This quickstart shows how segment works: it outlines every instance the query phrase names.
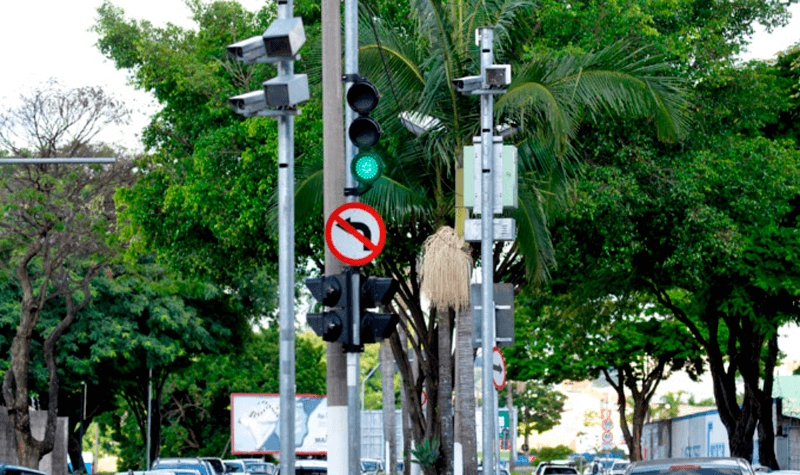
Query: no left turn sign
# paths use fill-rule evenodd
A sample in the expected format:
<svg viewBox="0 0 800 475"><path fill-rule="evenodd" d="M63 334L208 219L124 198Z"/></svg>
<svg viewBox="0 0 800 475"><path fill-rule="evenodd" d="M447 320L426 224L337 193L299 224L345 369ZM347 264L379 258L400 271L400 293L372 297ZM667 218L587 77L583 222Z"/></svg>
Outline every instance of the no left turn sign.
<svg viewBox="0 0 800 475"><path fill-rule="evenodd" d="M328 246L332 253L343 263L352 266L364 265L379 255L385 243L386 235L384 222L376 210L366 204L353 202L344 204L336 209L330 216L326 224L325 238Z"/></svg>

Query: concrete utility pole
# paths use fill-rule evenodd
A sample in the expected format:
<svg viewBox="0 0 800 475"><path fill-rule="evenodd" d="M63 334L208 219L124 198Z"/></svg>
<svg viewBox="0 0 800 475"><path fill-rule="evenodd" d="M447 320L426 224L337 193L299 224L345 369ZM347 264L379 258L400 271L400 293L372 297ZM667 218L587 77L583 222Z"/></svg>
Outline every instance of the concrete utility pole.
<svg viewBox="0 0 800 475"><path fill-rule="evenodd" d="M339 0L322 0L321 8L322 26L322 89L324 180L324 217L326 223L334 210L345 203L343 191L346 185L346 169L343 112L342 107L343 90L341 77L342 69L341 9ZM327 347L327 362L326 379L327 383L328 473L332 475L345 475L347 471L348 454L347 419L347 384L346 375L347 361L340 342L328 342ZM325 275L340 274L344 269L344 265L325 247Z"/></svg>

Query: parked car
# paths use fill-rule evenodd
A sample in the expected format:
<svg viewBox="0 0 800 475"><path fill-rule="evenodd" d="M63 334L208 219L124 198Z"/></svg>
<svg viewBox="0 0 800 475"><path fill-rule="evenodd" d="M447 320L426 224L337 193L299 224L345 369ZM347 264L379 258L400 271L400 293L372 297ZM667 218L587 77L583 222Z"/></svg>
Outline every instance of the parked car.
<svg viewBox="0 0 800 475"><path fill-rule="evenodd" d="M537 465L535 475L579 475L577 470L572 462L564 461L566 462L542 462Z"/></svg>
<svg viewBox="0 0 800 475"><path fill-rule="evenodd" d="M228 459L223 461L226 468L226 473L244 473L248 471L247 467L250 465L267 463L269 463L260 458L245 458L241 459ZM269 464L272 465L274 469L274 464Z"/></svg>
<svg viewBox="0 0 800 475"><path fill-rule="evenodd" d="M506 468L500 467L499 470L499 474L502 475L510 475L510 473ZM482 475L482 467L480 464L478 467L477 473L478 475ZM488 475L492 475L494 474L490 474Z"/></svg>
<svg viewBox="0 0 800 475"><path fill-rule="evenodd" d="M327 460L301 459L297 459L295 462L295 475L327 475L328 472L327 467ZM278 465L274 475L280 475L280 468Z"/></svg>
<svg viewBox="0 0 800 475"><path fill-rule="evenodd" d="M217 475L209 463L199 458L179 458L160 458L154 461L151 466L152 470L158 469L163 470L175 470L186 469L197 470L202 475Z"/></svg>
<svg viewBox="0 0 800 475"><path fill-rule="evenodd" d="M261 461L259 462L249 462L245 464L246 470L247 475L253 474L254 475L273 475L277 470L276 465L269 462Z"/></svg>
<svg viewBox="0 0 800 475"><path fill-rule="evenodd" d="M206 461L214 470L217 475L224 475L226 471L224 463L221 458L215 457L198 457L202 460Z"/></svg>
<svg viewBox="0 0 800 475"><path fill-rule="evenodd" d="M623 475L630 464L629 460L615 460L612 464L609 470L609 475Z"/></svg>
<svg viewBox="0 0 800 475"><path fill-rule="evenodd" d="M0 463L0 475L48 475L47 473L39 470L29 468L22 466L15 465L5 464Z"/></svg>
<svg viewBox="0 0 800 475"><path fill-rule="evenodd" d="M749 463L744 459L732 457L698 457L696 458L682 458L658 459L631 463L625 472L625 475L756 475Z"/></svg>
<svg viewBox="0 0 800 475"><path fill-rule="evenodd" d="M361 474L376 474L380 472L385 472L383 463L381 460L373 459L361 459Z"/></svg>

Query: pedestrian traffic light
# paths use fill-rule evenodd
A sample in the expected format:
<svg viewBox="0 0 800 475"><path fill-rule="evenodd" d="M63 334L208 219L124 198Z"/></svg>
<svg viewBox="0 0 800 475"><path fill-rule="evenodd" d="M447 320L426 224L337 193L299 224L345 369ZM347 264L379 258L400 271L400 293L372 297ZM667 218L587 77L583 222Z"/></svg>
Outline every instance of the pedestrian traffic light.
<svg viewBox="0 0 800 475"><path fill-rule="evenodd" d="M399 321L399 315L392 313L378 313L367 310L382 305L388 305L399 288L399 283L392 278L376 277L368 277L361 280L359 310L360 308L360 339L362 344L376 343L391 336L394 332Z"/></svg>
<svg viewBox="0 0 800 475"><path fill-rule="evenodd" d="M347 326L350 319L351 309L349 304L350 294L350 273L307 278L305 283L314 298L323 305L331 309L327 311L307 314L307 321L315 333L326 341L331 342L340 341L347 344Z"/></svg>

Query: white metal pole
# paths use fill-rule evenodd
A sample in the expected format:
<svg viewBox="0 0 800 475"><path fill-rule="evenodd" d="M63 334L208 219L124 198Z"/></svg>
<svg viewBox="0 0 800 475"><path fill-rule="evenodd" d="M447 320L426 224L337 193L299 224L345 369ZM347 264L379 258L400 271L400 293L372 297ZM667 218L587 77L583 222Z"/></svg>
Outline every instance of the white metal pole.
<svg viewBox="0 0 800 475"><path fill-rule="evenodd" d="M492 365L494 340L493 259L493 227L494 197L492 168L493 164L493 96L487 93L480 94L481 110L482 214L481 219L482 230L481 251L482 273L482 321L483 379L482 383L483 401L482 422L483 428L482 449L484 474L493 473L495 467L493 443L496 438L496 414L493 414L495 406L495 390L492 379ZM493 28L483 27L480 31L481 65L482 90L489 90L486 78L486 67L493 65Z"/></svg>
<svg viewBox="0 0 800 475"><path fill-rule="evenodd" d="M295 414L296 408L295 363L294 292L294 167L294 117L290 115L278 116L278 138L279 236L279 300L280 314L279 318L280 412L280 473L285 474L293 474L295 470ZM291 19L293 15L293 0L278 0L277 13L278 19ZM294 73L294 62L292 59L278 62L277 69L278 75L290 75Z"/></svg>

